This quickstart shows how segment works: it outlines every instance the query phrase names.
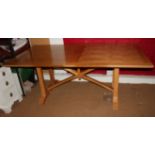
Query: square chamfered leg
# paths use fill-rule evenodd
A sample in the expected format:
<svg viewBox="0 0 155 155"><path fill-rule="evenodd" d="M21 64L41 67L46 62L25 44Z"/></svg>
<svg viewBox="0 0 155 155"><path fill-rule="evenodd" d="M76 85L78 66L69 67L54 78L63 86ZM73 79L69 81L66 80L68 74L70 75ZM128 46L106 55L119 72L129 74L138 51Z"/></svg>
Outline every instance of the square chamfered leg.
<svg viewBox="0 0 155 155"><path fill-rule="evenodd" d="M57 80L55 80L54 71L54 69L50 68L48 70L50 78L50 82L54 84L55 82L56 84Z"/></svg>
<svg viewBox="0 0 155 155"><path fill-rule="evenodd" d="M113 73L113 84L112 82L113 88L113 110L118 110L119 104L118 96L119 94L119 68L114 68Z"/></svg>
<svg viewBox="0 0 155 155"><path fill-rule="evenodd" d="M38 67L40 68L36 68L38 76L39 85L40 89L40 94L41 92L40 97L39 103L41 104L44 104L46 100L48 93L45 82L43 75L43 71L42 68Z"/></svg>

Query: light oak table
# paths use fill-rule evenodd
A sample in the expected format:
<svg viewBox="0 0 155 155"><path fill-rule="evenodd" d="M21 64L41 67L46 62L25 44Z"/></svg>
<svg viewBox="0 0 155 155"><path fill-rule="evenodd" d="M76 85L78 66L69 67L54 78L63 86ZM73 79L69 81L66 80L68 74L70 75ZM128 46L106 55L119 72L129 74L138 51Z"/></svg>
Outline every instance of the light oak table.
<svg viewBox="0 0 155 155"><path fill-rule="evenodd" d="M50 91L59 86L63 84L73 80L77 78L80 79L84 79L91 82L112 92L113 96L112 103L113 101L113 109L117 111L119 104L118 98L119 82L119 72L121 68L153 68L154 66L144 54L142 50L135 45L131 44L111 44L78 44L56 45L40 45L32 46L31 49L26 51L20 55L15 58L8 61L3 66L12 67L35 67L37 71L40 88L40 104L44 104L48 95ZM103 69L108 68L113 69L113 81L111 86L102 82L96 80L86 75L96 69ZM73 75L61 81L55 81L54 76L53 69L62 69L72 74ZM49 72L51 80L50 85L46 86L44 77L43 76L43 68L49 68Z"/></svg>

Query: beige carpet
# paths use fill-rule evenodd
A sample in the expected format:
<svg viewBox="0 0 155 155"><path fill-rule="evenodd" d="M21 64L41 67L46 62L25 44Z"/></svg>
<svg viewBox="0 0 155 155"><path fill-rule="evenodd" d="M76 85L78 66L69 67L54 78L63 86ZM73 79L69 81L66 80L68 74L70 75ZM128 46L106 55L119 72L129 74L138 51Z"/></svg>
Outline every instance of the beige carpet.
<svg viewBox="0 0 155 155"><path fill-rule="evenodd" d="M39 89L38 85L35 86L30 94L27 95L21 103L16 103L13 107L13 111L9 114L5 114L0 110L0 116L155 116L155 85L138 85L120 84L120 106L118 111L113 111L112 108L111 97L111 93L102 88L90 83L84 82L72 82L59 87L54 90L50 94L45 105L39 105L38 102L39 93Z"/></svg>

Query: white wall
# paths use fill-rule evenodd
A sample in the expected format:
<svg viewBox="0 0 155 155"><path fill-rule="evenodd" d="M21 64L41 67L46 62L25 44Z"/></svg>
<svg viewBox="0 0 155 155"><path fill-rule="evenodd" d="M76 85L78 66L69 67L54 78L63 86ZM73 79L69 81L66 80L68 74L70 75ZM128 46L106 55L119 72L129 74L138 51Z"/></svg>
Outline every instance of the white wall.
<svg viewBox="0 0 155 155"><path fill-rule="evenodd" d="M50 38L50 43L53 44L63 44L63 38Z"/></svg>

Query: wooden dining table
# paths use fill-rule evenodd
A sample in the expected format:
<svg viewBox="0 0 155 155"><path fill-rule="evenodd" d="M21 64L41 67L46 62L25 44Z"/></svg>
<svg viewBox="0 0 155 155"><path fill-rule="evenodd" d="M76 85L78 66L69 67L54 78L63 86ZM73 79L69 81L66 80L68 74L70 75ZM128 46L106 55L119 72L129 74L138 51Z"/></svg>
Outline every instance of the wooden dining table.
<svg viewBox="0 0 155 155"><path fill-rule="evenodd" d="M113 110L117 110L119 106L119 75L120 69L124 68L128 68L132 69L137 68L137 69L150 68L154 67L150 60L145 56L143 52L139 47L134 44L113 43L101 44L96 43L90 44L84 44L74 43L76 44L54 45L41 45L31 46L29 50L27 50L23 53L14 58L7 61L2 66L11 67L22 67L27 68L32 67L36 68L40 89L40 99L39 103L44 104L49 93L55 88L63 84L76 79L83 79L91 82L112 92L112 98ZM113 69L112 84L108 84L97 80L91 77L87 74L97 69ZM59 81L55 80L53 69L60 69L64 70L69 73L71 73L71 76L63 80ZM46 84L43 74L43 69L48 69L50 76L51 81L49 85Z"/></svg>

